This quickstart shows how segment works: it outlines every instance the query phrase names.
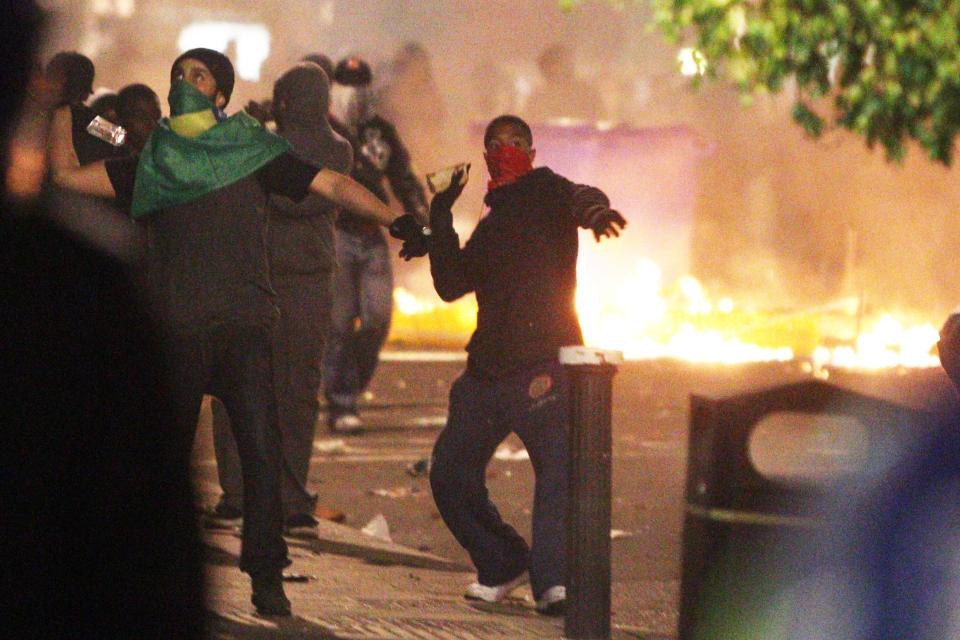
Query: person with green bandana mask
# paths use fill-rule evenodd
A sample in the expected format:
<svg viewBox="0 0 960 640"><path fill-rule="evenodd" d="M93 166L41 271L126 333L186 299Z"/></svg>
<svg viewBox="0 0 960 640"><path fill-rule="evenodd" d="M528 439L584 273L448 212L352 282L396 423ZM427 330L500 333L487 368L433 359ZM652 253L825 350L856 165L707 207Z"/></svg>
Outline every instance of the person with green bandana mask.
<svg viewBox="0 0 960 640"><path fill-rule="evenodd" d="M223 113L235 85L233 67L227 57L210 49L193 49L181 55L171 67L170 118L159 122L138 158L122 158L80 167L69 146L69 132L57 117L52 124L51 165L53 181L59 186L128 203L133 217L147 227L147 274L149 299L167 345L176 418L169 435L186 459L190 454L203 394L217 396L227 408L240 453L244 490L244 524L240 569L252 576L252 601L261 615L290 615L290 604L283 590L282 569L289 564L283 530L280 490L281 462L277 411L272 374L272 332L278 313L269 274L265 241L268 196L275 194L299 201L311 193L318 194L353 212L391 228L391 233L407 241L422 236L422 226L410 216L396 217L387 206L347 176L295 156L286 141L262 128L256 120L243 112L227 117Z"/></svg>

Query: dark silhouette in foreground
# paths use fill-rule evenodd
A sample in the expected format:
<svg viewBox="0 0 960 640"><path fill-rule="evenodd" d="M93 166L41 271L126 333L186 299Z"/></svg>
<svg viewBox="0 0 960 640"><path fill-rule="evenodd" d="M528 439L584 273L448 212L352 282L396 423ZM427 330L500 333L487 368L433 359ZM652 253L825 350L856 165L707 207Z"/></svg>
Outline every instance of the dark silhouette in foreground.
<svg viewBox="0 0 960 640"><path fill-rule="evenodd" d="M39 184L31 191L31 175L42 175L43 167L33 166L31 149L43 148L45 129L27 123L16 144L3 141L10 153L0 221L0 321L5 329L0 345L2 450L0 465L2 544L5 561L2 595L3 629L8 637L131 638L200 638L204 621L202 567L186 459L174 455L166 430L170 428L162 362L150 324L123 263L74 233L57 226L38 200ZM16 3L0 48L7 67L0 96L0 121L6 130L20 108L42 17L32 3ZM29 103L24 110L25 122L37 115Z"/></svg>

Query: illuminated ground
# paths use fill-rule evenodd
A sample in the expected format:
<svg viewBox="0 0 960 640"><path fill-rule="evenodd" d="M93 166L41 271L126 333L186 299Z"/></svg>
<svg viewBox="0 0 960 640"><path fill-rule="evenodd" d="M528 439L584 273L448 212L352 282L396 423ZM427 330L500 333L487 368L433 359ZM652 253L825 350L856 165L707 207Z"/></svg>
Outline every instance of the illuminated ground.
<svg viewBox="0 0 960 640"><path fill-rule="evenodd" d="M613 527L623 534L613 541L613 623L645 633L674 634L676 620L689 394L720 395L809 378L797 363L784 363L710 367L658 361L626 363L616 376L614 394L614 488ZM408 475L405 468L428 455L444 415L448 386L462 368L463 362L387 361L381 365L365 415L371 428L367 433L338 442L320 429L312 476L324 505L344 511L347 525L360 529L377 514L384 514L395 542L465 563L469 561L439 519L431 499L427 479ZM922 407L948 390L945 378L939 370L892 370L879 374L833 373L830 381L881 397ZM488 470L490 492L505 518L528 535L532 472L527 461L493 460ZM213 494L215 477L208 418L203 416L197 451L200 487L209 499ZM508 443L514 450L520 445L511 439Z"/></svg>

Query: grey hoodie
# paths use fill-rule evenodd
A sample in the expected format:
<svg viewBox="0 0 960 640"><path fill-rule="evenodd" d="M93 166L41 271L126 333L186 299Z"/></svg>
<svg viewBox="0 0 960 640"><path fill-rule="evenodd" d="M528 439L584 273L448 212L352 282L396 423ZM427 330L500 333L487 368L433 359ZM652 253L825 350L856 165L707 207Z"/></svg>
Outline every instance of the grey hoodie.
<svg viewBox="0 0 960 640"><path fill-rule="evenodd" d="M294 153L321 168L326 168L342 173L349 173L352 165L352 149L349 143L331 129L327 116L329 110L330 82L321 68L314 63L304 62L295 66L283 74L275 83L273 101L279 134L290 142ZM271 274L275 281L286 276L312 274L331 271L335 265L334 224L338 209L332 202L312 193L298 204L284 197L271 196L269 203L269 243Z"/></svg>

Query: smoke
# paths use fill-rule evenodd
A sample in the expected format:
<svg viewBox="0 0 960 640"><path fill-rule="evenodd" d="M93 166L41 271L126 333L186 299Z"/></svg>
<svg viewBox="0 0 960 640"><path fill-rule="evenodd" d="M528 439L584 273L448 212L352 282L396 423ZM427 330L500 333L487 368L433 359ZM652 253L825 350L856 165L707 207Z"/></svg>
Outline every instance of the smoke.
<svg viewBox="0 0 960 640"><path fill-rule="evenodd" d="M161 3L138 3L132 17L105 19L69 2L61 12L53 47L88 52L98 66L97 86L115 87L142 80L164 95L168 64L176 55L177 34L193 20L224 20L267 25L272 47L258 82L238 82L233 108L268 95L274 78L306 53L320 51L335 59L356 52L372 63L382 113L395 120L420 176L455 162L473 161L474 175L455 212L458 230L467 235L481 213L485 176L475 129L502 111L525 115L535 95L550 87L536 61L546 49L560 42L569 50L573 74L553 89L586 92L603 120L649 132L687 130L702 153L688 167L688 179L650 186L661 167L650 164L642 144L633 160L624 154L616 184L599 185L622 195L636 189L677 189L670 197L690 208L687 229L657 224L662 212L619 203L633 225L616 244L641 259L652 234L658 247L675 240L684 265L712 291L769 305L797 306L822 304L846 296L863 296L868 305L915 311L935 320L960 301L960 289L950 269L960 241L957 217L960 189L951 172L929 161L914 147L903 166L886 164L881 152L866 149L862 139L843 132L828 132L821 141L809 141L790 119L790 92L742 108L732 88L708 82L695 92L676 67L676 49L647 29L647 3L584 3L571 12L562 12L557 1L382 0L371 4L340 0L202 3L197 0L183 0ZM422 262L398 264L398 282L416 291L428 283ZM680 136L663 157L685 157L691 141ZM537 161L550 166L558 157L544 151ZM590 153L583 146L572 146L568 154Z"/></svg>

